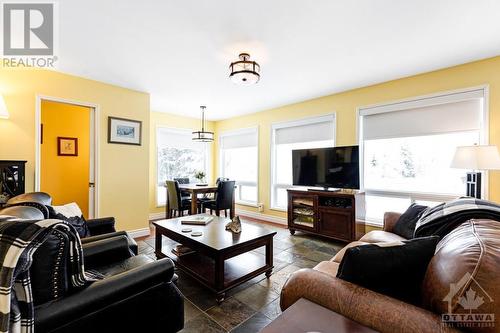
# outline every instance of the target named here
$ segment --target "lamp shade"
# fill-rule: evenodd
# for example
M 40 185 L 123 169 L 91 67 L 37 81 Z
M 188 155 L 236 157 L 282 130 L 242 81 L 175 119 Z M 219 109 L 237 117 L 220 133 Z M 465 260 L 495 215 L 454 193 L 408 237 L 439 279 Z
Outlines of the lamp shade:
M 452 168 L 479 170 L 496 170 L 500 169 L 500 156 L 497 147 L 493 145 L 476 145 L 472 146 L 461 146 L 457 147 L 456 151 L 451 164 Z
M 9 114 L 5 103 L 2 95 L 0 95 L 0 118 L 4 118 L 5 119 L 9 118 Z

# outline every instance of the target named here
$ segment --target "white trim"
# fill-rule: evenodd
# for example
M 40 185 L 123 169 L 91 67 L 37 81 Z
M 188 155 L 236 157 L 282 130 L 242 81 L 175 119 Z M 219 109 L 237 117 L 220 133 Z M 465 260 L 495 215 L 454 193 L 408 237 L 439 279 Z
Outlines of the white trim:
M 370 105 L 357 107 L 356 112 L 356 137 L 359 148 L 360 158 L 360 190 L 364 192 L 364 142 L 362 137 L 363 133 L 363 116 L 387 112 L 391 112 L 432 105 L 456 102 L 474 98 L 483 98 L 483 115 L 480 133 L 480 144 L 485 145 L 489 144 L 489 85 L 486 84 L 477 86 L 417 96 L 409 98 L 391 101 Z M 489 199 L 489 171 L 483 171 L 482 198 Z
M 284 211 L 284 208 L 276 206 L 274 200 L 275 195 L 274 186 L 277 185 L 279 186 L 283 184 L 276 184 L 276 172 L 275 168 L 276 150 L 276 129 L 291 127 L 303 125 L 312 124 L 320 122 L 331 121 L 333 116 L 333 135 L 334 133 L 333 142 L 334 148 L 337 144 L 337 115 L 335 111 L 328 114 L 302 118 L 300 119 L 289 121 L 283 121 L 271 123 L 270 130 L 270 155 L 270 170 L 271 168 L 270 177 L 269 195 L 270 201 L 270 210 Z M 289 184 L 286 186 L 290 187 L 293 185 Z
M 259 126 L 260 125 L 256 125 L 254 126 L 253 126 L 242 128 L 235 129 L 223 131 L 218 134 L 219 138 L 219 144 L 220 142 L 222 137 L 233 136 L 242 134 L 253 133 L 255 130 L 258 134 Z
M 155 204 L 157 208 L 165 207 L 167 203 L 163 204 L 159 204 L 158 201 L 158 145 L 158 131 L 160 128 L 178 134 L 187 134 L 192 135 L 192 132 L 197 129 L 183 128 L 178 128 L 166 126 L 159 124 L 155 125 L 154 142 L 149 144 L 154 144 L 155 158 L 154 173 L 155 171 Z M 206 149 L 205 153 L 206 157 L 205 164 L 207 181 L 210 183 L 212 182 L 212 160 L 211 147 L 209 141 L 204 143 L 200 143 L 205 145 Z
M 149 215 L 149 221 L 164 219 L 166 219 L 166 212 L 165 211 L 163 212 L 150 213 Z
M 135 239 L 136 238 L 145 237 L 150 235 L 150 229 L 149 227 L 145 227 L 145 228 L 136 229 L 127 231 L 127 232 L 131 237 Z
M 79 106 L 87 107 L 91 109 L 94 114 L 93 116 L 94 120 L 94 181 L 94 212 L 89 212 L 89 216 L 95 217 L 99 216 L 99 202 L 100 197 L 99 174 L 100 167 L 99 160 L 99 151 L 100 142 L 99 137 L 100 129 L 100 125 L 99 121 L 100 117 L 100 108 L 99 104 L 89 103 L 76 100 L 49 96 L 38 94 L 35 97 L 35 191 L 40 191 L 40 178 L 41 156 L 40 146 L 41 136 L 40 128 L 41 122 L 41 105 L 43 100 Z
M 426 95 L 422 95 L 408 98 L 358 107 L 359 115 L 363 116 L 404 110 L 430 106 L 435 105 L 451 103 L 477 98 L 484 98 L 484 91 L 489 85 L 482 85 L 479 86 L 448 91 L 434 93 Z
M 244 216 L 273 223 L 284 225 L 287 225 L 287 218 L 270 215 L 257 212 L 250 211 L 238 209 L 236 209 L 236 215 Z
M 314 116 L 310 116 L 294 120 L 283 121 L 275 122 L 270 125 L 273 130 L 284 128 L 294 127 L 299 126 L 306 125 L 334 120 L 336 117 L 336 112 L 332 112 L 327 114 Z
M 383 228 L 384 226 L 384 225 L 383 221 L 379 222 L 367 220 L 359 220 L 359 221 L 364 223 L 365 225 L 374 227 Z
M 255 133 L 257 137 L 257 141 L 256 148 L 257 148 L 256 169 L 257 178 L 255 182 L 257 197 L 255 202 L 235 200 L 235 203 L 238 204 L 255 207 L 258 207 L 259 197 L 259 172 L 260 150 L 259 143 L 260 145 L 260 140 L 259 125 L 243 128 L 225 131 L 218 134 L 218 153 L 219 161 L 218 175 L 225 178 L 224 169 L 224 162 L 223 164 L 224 155 L 222 145 L 222 140 L 224 137 L 250 133 Z M 236 185 L 241 185 L 253 186 L 249 182 L 238 182 L 236 179 Z M 238 187 L 237 191 L 240 191 L 241 187 Z

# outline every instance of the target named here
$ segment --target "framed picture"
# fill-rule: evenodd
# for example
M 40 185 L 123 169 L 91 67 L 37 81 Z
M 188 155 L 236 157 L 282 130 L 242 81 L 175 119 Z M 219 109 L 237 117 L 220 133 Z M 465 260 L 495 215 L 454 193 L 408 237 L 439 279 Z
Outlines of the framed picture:
M 58 144 L 57 145 L 58 152 L 58 156 L 78 156 L 78 138 L 66 137 L 57 137 Z
M 142 123 L 141 121 L 120 118 L 114 117 L 108 117 L 108 143 L 126 144 L 135 145 L 141 145 Z

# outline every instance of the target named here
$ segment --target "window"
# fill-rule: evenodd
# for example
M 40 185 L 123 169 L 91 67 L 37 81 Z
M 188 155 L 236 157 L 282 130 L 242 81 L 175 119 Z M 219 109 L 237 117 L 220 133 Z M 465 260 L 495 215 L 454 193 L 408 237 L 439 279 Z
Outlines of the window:
M 292 183 L 292 150 L 300 149 L 330 147 L 334 147 L 335 127 L 335 115 L 324 116 L 285 123 L 276 124 L 272 126 L 272 137 L 271 186 L 271 208 L 283 210 L 287 208 L 287 194 L 286 189 L 291 187 Z
M 377 224 L 382 222 L 384 211 L 403 211 L 413 202 L 429 205 L 434 205 L 460 196 L 465 194 L 465 170 L 451 169 L 450 164 L 457 146 L 479 144 L 484 136 L 481 130 L 483 121 L 483 90 L 468 92 L 423 99 L 416 101 L 392 104 L 386 106 L 360 110 L 360 141 L 362 145 L 363 186 L 366 194 L 366 220 Z
M 166 201 L 166 190 L 164 186 L 166 180 L 170 180 L 174 178 L 189 177 L 191 182 L 195 182 L 194 175 L 196 171 L 204 171 L 208 178 L 209 175 L 209 146 L 207 143 L 193 142 L 191 130 L 182 130 L 159 127 L 157 130 L 157 191 L 157 206 L 165 205 Z
M 238 203 L 256 205 L 258 200 L 258 128 L 251 128 L 224 133 L 220 135 L 220 162 L 221 176 L 236 181 L 237 189 L 236 188 L 235 201 Z

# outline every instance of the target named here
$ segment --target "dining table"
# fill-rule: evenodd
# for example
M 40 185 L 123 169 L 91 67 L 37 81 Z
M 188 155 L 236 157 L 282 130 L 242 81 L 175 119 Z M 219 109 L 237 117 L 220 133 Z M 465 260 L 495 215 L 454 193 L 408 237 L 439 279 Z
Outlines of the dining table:
M 192 215 L 197 214 L 197 202 L 198 194 L 217 193 L 217 185 L 205 185 L 195 184 L 189 183 L 191 184 L 179 184 L 179 188 L 182 192 L 190 194 L 191 198 L 191 207 L 190 214 Z M 235 214 L 235 199 L 233 194 L 232 202 L 230 210 L 230 218 L 232 219 Z M 169 208 L 167 202 L 167 213 Z

